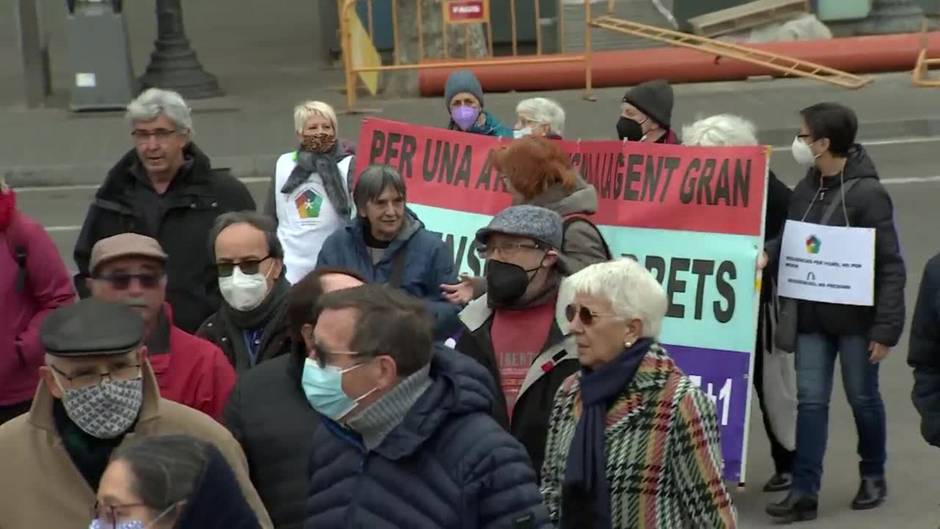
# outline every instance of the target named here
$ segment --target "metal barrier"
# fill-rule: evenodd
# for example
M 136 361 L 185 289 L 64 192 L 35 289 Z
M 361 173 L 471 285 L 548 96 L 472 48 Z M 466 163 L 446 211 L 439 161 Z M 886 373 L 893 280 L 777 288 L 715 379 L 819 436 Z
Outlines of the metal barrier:
M 921 35 L 921 46 L 914 69 L 912 71 L 912 82 L 914 86 L 933 88 L 940 87 L 940 79 L 931 79 L 929 73 L 931 66 L 936 66 L 940 65 L 940 58 L 933 58 L 929 57 L 928 28 L 928 23 L 925 19 L 922 24 Z
M 559 53 L 544 53 L 541 23 L 540 0 L 532 0 L 535 20 L 535 54 L 520 55 L 517 10 L 517 0 L 509 0 L 509 17 L 511 33 L 511 54 L 500 56 L 494 55 L 494 42 L 489 0 L 433 0 L 435 5 L 440 4 L 441 14 L 441 53 L 428 53 L 426 46 L 424 0 L 391 0 L 392 37 L 393 43 L 391 64 L 385 64 L 374 45 L 375 23 L 372 0 L 367 0 L 366 25 L 362 24 L 355 10 L 359 0 L 338 0 L 340 4 L 340 27 L 348 112 L 357 112 L 358 82 L 360 78 L 372 94 L 376 93 L 379 73 L 441 68 L 463 68 L 498 65 L 516 65 L 521 66 L 551 63 L 584 63 L 586 98 L 590 99 L 591 87 L 590 57 L 591 53 L 591 0 L 584 0 L 585 17 L 584 52 L 566 55 L 562 38 Z M 404 3 L 412 3 L 416 13 L 415 20 L 409 22 L 411 28 L 417 30 L 417 56 L 415 62 L 405 62 L 401 48 L 401 22 L 399 18 L 399 6 Z M 485 56 L 472 58 L 470 39 L 473 24 L 485 26 Z M 452 57 L 450 53 L 450 34 L 454 26 L 463 25 L 464 58 Z M 559 13 L 559 33 L 564 34 L 564 17 Z

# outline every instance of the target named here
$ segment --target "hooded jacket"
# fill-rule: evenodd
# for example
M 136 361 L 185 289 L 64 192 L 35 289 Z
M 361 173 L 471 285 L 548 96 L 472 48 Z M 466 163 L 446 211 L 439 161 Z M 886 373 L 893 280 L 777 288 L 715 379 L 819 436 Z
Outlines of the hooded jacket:
M 212 170 L 209 158 L 191 142 L 184 150 L 185 163 L 163 195 L 158 195 L 153 189 L 133 149 L 123 156 L 111 170 L 92 201 L 74 249 L 74 259 L 78 269 L 74 284 L 82 297 L 89 296 L 84 280 L 89 276 L 89 261 L 92 248 L 98 240 L 121 233 L 132 232 L 149 236 L 157 240 L 169 257 L 167 264 L 167 300 L 175 309 L 178 327 L 192 334 L 206 318 L 218 309 L 221 300 L 217 283 L 217 276 L 207 236 L 218 216 L 229 211 L 255 210 L 255 204 L 246 186 L 223 170 Z
M 890 347 L 897 344 L 903 329 L 905 317 L 904 289 L 906 280 L 906 271 L 894 222 L 894 212 L 891 198 L 880 181 L 874 165 L 862 145 L 856 145 L 850 150 L 842 175 L 821 178 L 818 169 L 812 167 L 793 190 L 787 219 L 818 224 L 830 203 L 843 195 L 841 187 L 852 180 L 859 180 L 849 192 L 844 193 L 844 209 L 839 206 L 826 224 L 833 226 L 848 226 L 875 229 L 875 295 L 873 307 L 833 304 L 800 300 L 798 306 L 798 333 L 823 332 L 834 336 L 847 335 L 865 335 L 871 340 Z M 768 254 L 775 263 L 779 261 L 780 238 L 768 244 Z
M 0 231 L 0 299 L 2 303 L 0 322 L 0 406 L 9 406 L 29 401 L 35 392 L 39 380 L 38 369 L 43 364 L 44 352 L 40 342 L 39 331 L 43 320 L 52 311 L 60 306 L 74 302 L 75 294 L 67 271 L 52 240 L 39 223 L 15 210 L 12 222 L 6 230 Z M 20 246 L 25 250 L 25 268 L 21 271 L 14 257 L 12 249 Z M 17 288 L 17 282 L 22 271 L 24 281 L 22 290 Z
M 474 125 L 466 131 L 461 130 L 451 118 L 448 124 L 448 129 L 458 131 L 489 136 L 510 138 L 514 137 L 512 129 L 504 125 L 494 116 L 489 111 L 483 110 L 481 111 L 485 118 L 483 125 Z
M 306 528 L 383 529 L 504 529 L 517 527 L 548 529 L 547 514 L 537 487 L 535 474 L 523 448 L 490 417 L 494 390 L 484 369 L 476 363 L 443 346 L 436 346 L 431 363 L 431 384 L 407 412 L 401 424 L 392 430 L 374 450 L 368 452 L 357 434 L 326 418 L 314 434 Z
M 412 211 L 406 209 L 404 223 L 398 236 L 391 243 L 378 263 L 373 264 L 365 239 L 366 221 L 361 217 L 354 223 L 330 236 L 324 244 L 319 256 L 317 268 L 336 267 L 358 273 L 370 283 L 388 283 L 392 275 L 397 254 L 404 252 L 399 289 L 424 301 L 429 313 L 433 316 L 435 337 L 446 338 L 457 329 L 457 314 L 460 308 L 443 299 L 440 284 L 456 282 L 454 259 L 452 253 L 439 236 L 426 230 L 423 224 Z

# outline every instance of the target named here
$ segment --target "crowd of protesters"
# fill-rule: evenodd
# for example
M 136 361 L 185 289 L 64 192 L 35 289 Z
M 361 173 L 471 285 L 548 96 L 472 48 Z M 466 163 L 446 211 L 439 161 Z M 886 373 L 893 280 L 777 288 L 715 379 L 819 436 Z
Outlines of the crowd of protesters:
M 715 404 L 676 364 L 659 338 L 669 302 L 659 281 L 635 260 L 616 258 L 594 221 L 599 198 L 556 142 L 565 132 L 565 112 L 555 101 L 539 97 L 519 101 L 511 129 L 485 108 L 482 85 L 471 72 L 455 71 L 445 85 L 448 130 L 512 138 L 492 159 L 513 203 L 476 232 L 474 247 L 486 264 L 481 277 L 458 276 L 451 249 L 409 208 L 407 182 L 393 167 L 373 165 L 354 175 L 355 146 L 339 138 L 336 115 L 329 105 L 314 100 L 297 105 L 292 119 L 298 147 L 278 157 L 262 214 L 244 184 L 213 164 L 193 141 L 194 127 L 187 103 L 173 91 L 148 89 L 126 108 L 134 145 L 111 170 L 93 198 L 74 250 L 74 280 L 42 226 L 16 208 L 15 191 L 0 183 L 0 467 L 0 528 L 85 527 L 97 529 L 326 528 L 736 528 L 737 513 L 725 482 Z M 753 379 L 776 471 L 763 490 L 788 494 L 767 506 L 768 515 L 782 522 L 816 519 L 835 361 L 839 362 L 858 432 L 859 488 L 850 508 L 871 510 L 886 501 L 886 418 L 878 383 L 878 365 L 898 343 L 905 322 L 905 274 L 891 200 L 865 150 L 856 141 L 857 121 L 851 108 L 823 102 L 804 109 L 791 152 L 807 173 L 793 191 L 769 173 L 762 283 Z M 778 298 L 774 282 L 787 220 L 875 229 L 875 303 L 870 308 Z M 928 262 L 914 311 L 909 358 L 915 377 L 913 396 L 925 440 L 940 447 L 940 255 Z M 674 92 L 667 82 L 655 79 L 627 90 L 610 133 L 624 142 L 681 143 L 672 121 Z M 758 145 L 753 124 L 738 116 L 718 114 L 684 127 L 682 143 L 708 147 Z

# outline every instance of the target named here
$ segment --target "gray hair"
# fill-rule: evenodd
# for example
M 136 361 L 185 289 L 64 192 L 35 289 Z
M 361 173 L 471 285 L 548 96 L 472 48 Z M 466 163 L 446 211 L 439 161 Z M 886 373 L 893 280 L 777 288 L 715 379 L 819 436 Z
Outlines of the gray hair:
M 284 253 L 281 243 L 277 236 L 277 226 L 269 216 L 249 210 L 224 213 L 217 217 L 210 232 L 209 241 L 210 254 L 215 260 L 215 243 L 220 233 L 228 227 L 237 224 L 248 224 L 264 233 L 268 248 L 268 253 L 271 258 L 283 259 Z
M 755 126 L 750 121 L 738 116 L 727 114 L 721 114 L 698 120 L 690 126 L 683 127 L 682 141 L 684 145 L 712 147 L 729 146 L 742 146 L 757 145 L 758 141 L 756 137 Z
M 406 197 L 406 185 L 400 173 L 391 166 L 374 164 L 366 168 L 360 175 L 353 193 L 353 198 L 358 211 L 364 211 L 367 203 L 375 200 L 389 187 L 399 192 L 404 200 Z
M 564 280 L 573 295 L 579 294 L 588 295 L 608 300 L 616 316 L 629 320 L 638 319 L 643 323 L 643 337 L 658 338 L 667 309 L 667 297 L 664 289 L 648 270 L 633 259 L 626 258 L 590 265 Z
M 162 114 L 172 121 L 183 132 L 191 137 L 194 132 L 191 114 L 191 110 L 181 95 L 174 91 L 151 88 L 142 93 L 126 107 L 126 117 L 131 123 L 152 121 L 156 119 Z
M 540 124 L 548 124 L 551 132 L 562 136 L 565 125 L 566 117 L 564 110 L 556 101 L 550 99 L 538 97 L 523 100 L 518 103 L 516 109 L 516 113 L 520 116 Z

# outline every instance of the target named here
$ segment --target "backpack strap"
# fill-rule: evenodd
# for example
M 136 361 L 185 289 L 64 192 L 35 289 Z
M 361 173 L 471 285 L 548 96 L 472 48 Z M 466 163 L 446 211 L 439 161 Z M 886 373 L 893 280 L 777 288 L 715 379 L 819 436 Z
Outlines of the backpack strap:
M 605 238 L 596 225 L 591 221 L 587 215 L 576 213 L 564 215 L 563 230 L 563 241 L 570 225 L 576 222 L 583 222 L 591 226 L 597 233 L 603 245 L 607 260 L 611 260 L 613 255 Z
M 401 287 L 404 266 L 407 248 L 404 244 L 395 255 L 392 261 L 392 268 L 387 284 L 397 289 Z
M 844 196 L 848 194 L 851 190 L 861 179 L 852 179 L 842 185 L 842 188 L 835 199 L 829 204 L 822 217 L 819 224 L 826 225 L 836 210 L 842 205 Z M 846 224 L 850 223 L 847 217 L 845 220 Z
M 25 240 L 21 231 L 21 224 L 18 218 L 18 214 L 14 212 L 11 222 L 7 228 L 6 233 L 6 239 L 11 255 L 16 263 L 18 269 L 15 282 L 15 289 L 17 293 L 24 293 L 26 288 L 27 268 L 28 245 Z

